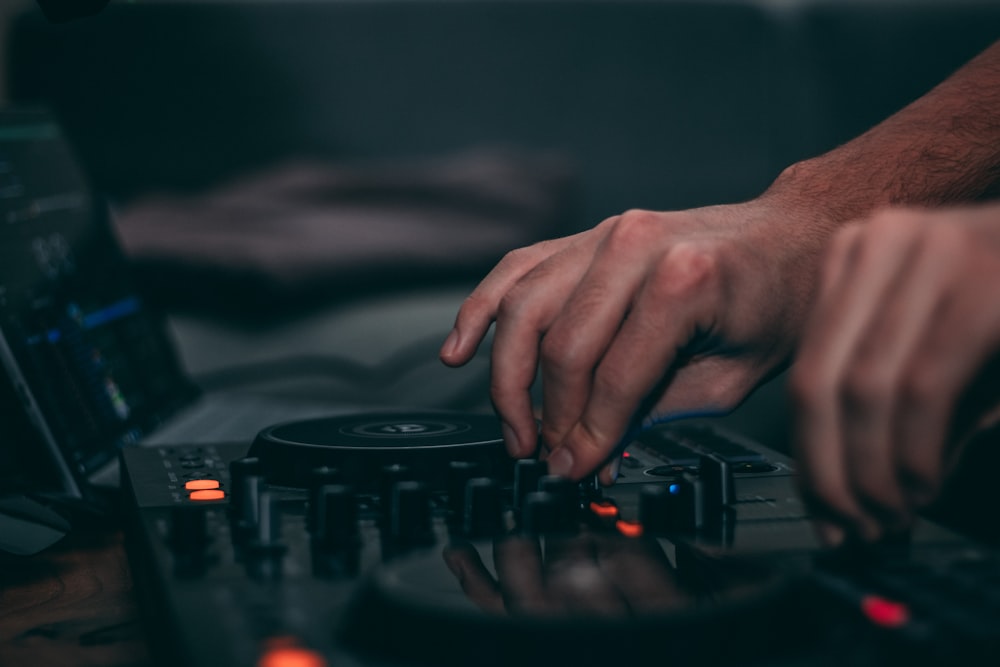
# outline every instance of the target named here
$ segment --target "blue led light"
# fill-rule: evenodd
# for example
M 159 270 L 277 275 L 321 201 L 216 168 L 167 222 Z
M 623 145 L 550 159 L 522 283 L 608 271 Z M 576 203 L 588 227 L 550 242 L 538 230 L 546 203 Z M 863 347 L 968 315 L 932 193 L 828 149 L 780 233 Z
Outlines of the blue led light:
M 675 483 L 673 483 L 669 485 L 668 489 L 670 494 L 675 495 L 679 494 L 680 492 L 680 488 L 679 484 Z

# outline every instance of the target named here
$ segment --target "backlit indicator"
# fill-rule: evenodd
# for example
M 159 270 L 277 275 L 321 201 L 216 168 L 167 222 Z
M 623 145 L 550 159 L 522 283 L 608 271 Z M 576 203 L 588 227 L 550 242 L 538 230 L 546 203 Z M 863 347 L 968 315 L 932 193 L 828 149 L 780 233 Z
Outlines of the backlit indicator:
M 612 503 L 605 501 L 593 501 L 589 506 L 592 513 L 603 518 L 615 518 L 618 516 L 619 512 L 618 508 Z
M 862 604 L 862 611 L 869 620 L 879 626 L 890 628 L 898 628 L 907 624 L 910 619 L 910 613 L 908 607 L 904 604 L 873 595 L 863 597 Z
M 207 479 L 202 479 L 198 480 L 192 480 L 185 483 L 185 489 L 190 491 L 205 490 L 219 489 L 221 483 L 217 480 Z
M 327 667 L 328 663 L 323 657 L 314 651 L 304 648 L 289 646 L 280 646 L 271 649 L 264 653 L 258 662 L 256 667 Z
M 205 489 L 203 490 L 195 490 L 189 494 L 189 499 L 195 501 L 213 501 L 225 499 L 225 492 L 218 489 Z
M 621 534 L 627 537 L 640 537 L 643 533 L 643 527 L 640 523 L 622 520 L 616 521 L 616 527 Z

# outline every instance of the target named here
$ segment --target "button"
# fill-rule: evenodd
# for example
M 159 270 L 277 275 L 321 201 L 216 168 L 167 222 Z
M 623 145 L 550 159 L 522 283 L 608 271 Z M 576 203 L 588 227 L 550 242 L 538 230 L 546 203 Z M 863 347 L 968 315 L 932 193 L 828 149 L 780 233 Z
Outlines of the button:
M 189 499 L 195 501 L 215 501 L 224 499 L 226 495 L 224 491 L 217 489 L 206 489 L 204 490 L 198 490 L 194 491 L 189 494 Z
M 180 465 L 184 468 L 188 469 L 204 467 L 204 460 L 200 458 L 196 458 L 191 460 L 182 460 Z
M 643 526 L 637 522 L 622 520 L 616 522 L 616 527 L 621 534 L 627 537 L 640 537 L 643 533 Z
M 193 480 L 185 483 L 185 489 L 190 491 L 203 490 L 219 489 L 221 483 L 217 480 L 211 479 L 205 479 Z

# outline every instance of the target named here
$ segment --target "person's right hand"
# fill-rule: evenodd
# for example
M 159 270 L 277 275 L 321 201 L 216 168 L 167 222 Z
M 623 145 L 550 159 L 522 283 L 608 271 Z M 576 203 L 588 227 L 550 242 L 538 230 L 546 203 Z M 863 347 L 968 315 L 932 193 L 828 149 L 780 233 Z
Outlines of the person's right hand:
M 821 538 L 835 545 L 849 536 L 875 542 L 888 531 L 907 529 L 916 510 L 935 499 L 964 439 L 985 418 L 993 418 L 1000 393 L 1000 298 L 1000 206 L 929 210 L 889 209 L 837 233 L 827 255 L 816 305 L 810 317 L 790 380 L 795 407 L 796 455 L 803 495 L 817 517 Z
M 527 457 L 535 451 L 538 435 L 529 392 L 540 366 L 543 392 L 541 439 L 552 473 L 578 479 L 605 463 L 631 426 L 640 421 L 647 424 L 694 413 L 719 413 L 732 409 L 788 359 L 813 293 L 814 268 L 832 225 L 826 225 L 810 211 L 795 210 L 778 196 L 767 195 L 744 204 L 671 212 L 628 211 L 579 234 L 510 252 L 465 301 L 440 355 L 447 365 L 461 365 L 470 359 L 493 321 L 497 322 L 492 353 L 492 399 L 503 423 L 505 442 L 513 457 Z M 610 484 L 615 474 L 606 468 L 601 481 Z

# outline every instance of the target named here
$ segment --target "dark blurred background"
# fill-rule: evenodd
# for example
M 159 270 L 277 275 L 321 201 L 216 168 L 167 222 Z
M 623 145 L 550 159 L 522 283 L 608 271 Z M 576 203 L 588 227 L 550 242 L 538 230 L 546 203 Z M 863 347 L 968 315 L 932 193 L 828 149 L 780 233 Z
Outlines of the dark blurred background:
M 627 208 L 673 209 L 742 200 L 757 195 L 791 162 L 823 152 L 861 132 L 923 93 L 1000 35 L 1000 3 L 970 0 L 720 0 L 686 1 L 374 0 L 115 2 L 97 16 L 52 26 L 29 0 L 5 0 L 0 14 L 3 97 L 7 102 L 50 106 L 66 126 L 96 186 L 135 217 L 167 195 L 167 206 L 195 205 L 249 174 L 270 174 L 291 160 L 376 172 L 406 164 L 403 174 L 420 174 L 469 151 L 500 151 L 506 165 L 540 187 L 529 191 L 545 213 L 511 244 L 583 229 Z M 184 291 L 167 295 L 186 363 L 194 373 L 210 377 L 231 366 L 318 348 L 377 363 L 395 350 L 446 333 L 462 295 L 505 249 L 502 235 L 473 262 L 461 262 L 461 249 L 434 261 L 438 267 L 455 262 L 462 271 L 416 272 L 379 269 L 380 280 L 327 276 L 306 306 L 275 319 L 271 306 L 281 292 L 244 304 L 238 323 L 208 302 L 188 313 L 182 299 L 199 291 L 173 275 L 178 263 L 157 262 L 130 245 L 151 286 L 184 285 Z M 786 438 L 779 382 L 732 418 L 736 426 L 776 446 Z M 428 344 L 426 361 L 407 388 L 386 392 L 386 401 L 447 407 L 448 400 L 425 390 L 444 381 Z M 434 230 L 429 228 L 420 237 L 434 245 Z M 464 231 L 476 236 L 475 219 Z M 503 197 L 486 205 L 502 208 Z

